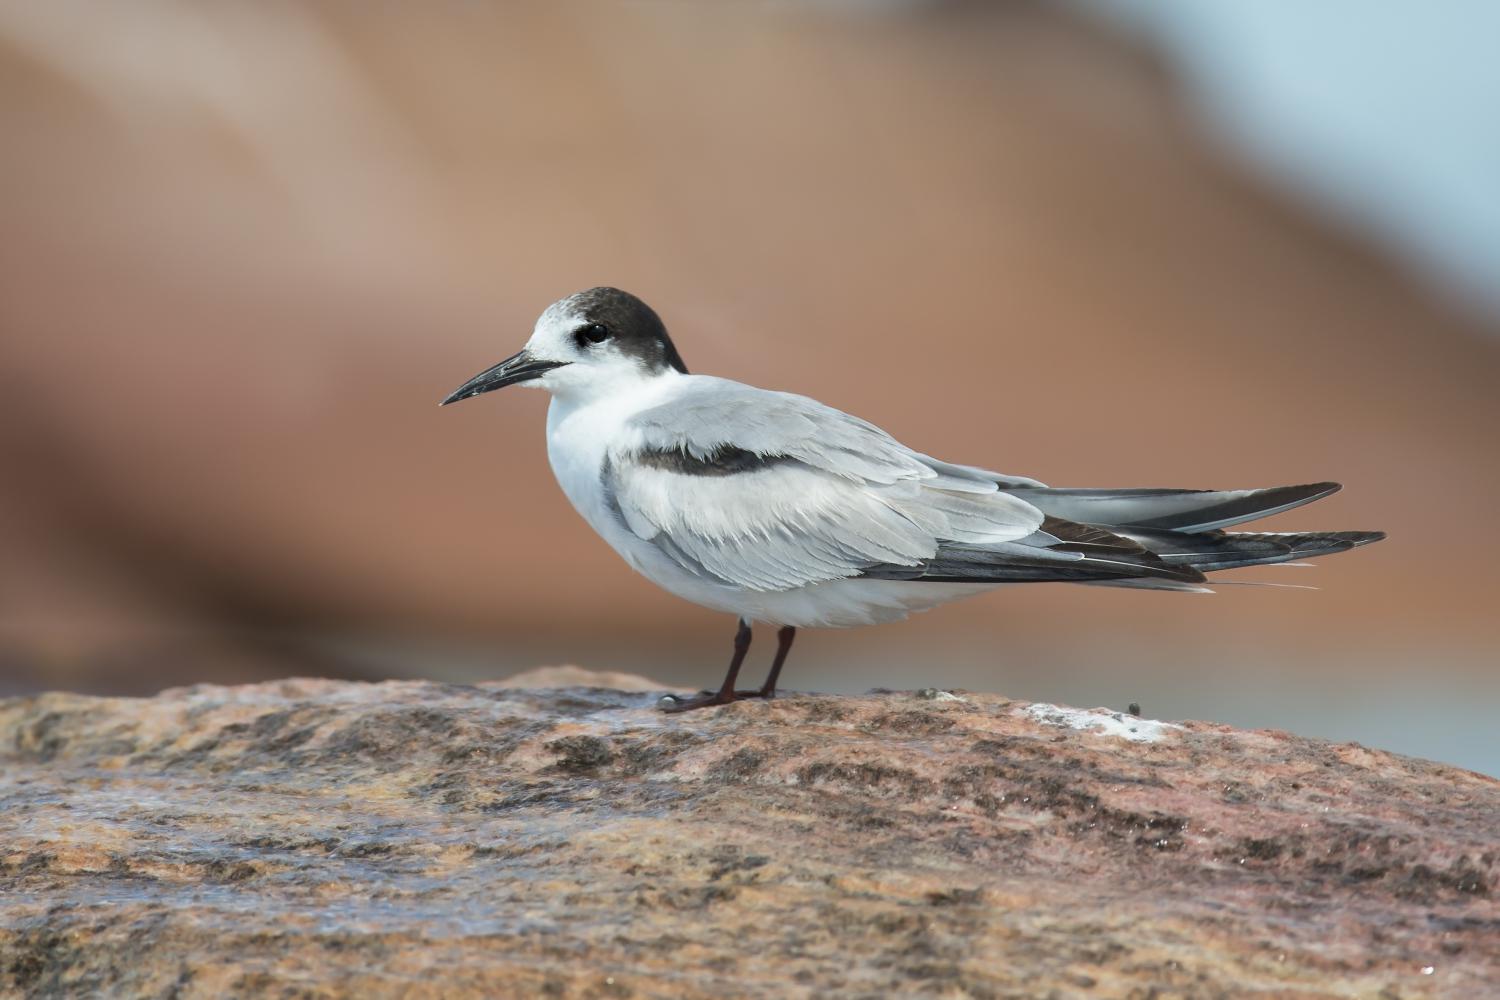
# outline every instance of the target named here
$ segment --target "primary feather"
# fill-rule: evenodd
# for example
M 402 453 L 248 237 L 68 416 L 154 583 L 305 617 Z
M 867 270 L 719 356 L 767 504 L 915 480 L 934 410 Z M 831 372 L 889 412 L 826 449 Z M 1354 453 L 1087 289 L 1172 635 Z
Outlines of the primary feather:
M 1212 530 L 1280 513 L 1333 494 L 1341 488 L 1337 483 L 1326 482 L 1306 485 L 1230 491 L 1168 489 L 1092 489 L 1031 487 L 1019 488 L 1018 493 L 1047 513 L 1077 521 L 1126 527 L 1167 529 L 1192 532 Z

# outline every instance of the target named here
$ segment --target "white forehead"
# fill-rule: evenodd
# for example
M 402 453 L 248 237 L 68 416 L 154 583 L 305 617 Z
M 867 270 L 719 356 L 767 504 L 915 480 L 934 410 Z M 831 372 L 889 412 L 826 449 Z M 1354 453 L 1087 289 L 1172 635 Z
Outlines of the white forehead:
M 552 339 L 564 335 L 570 334 L 586 321 L 577 295 L 572 295 L 554 302 L 543 311 L 536 322 L 533 333 L 534 338 Z

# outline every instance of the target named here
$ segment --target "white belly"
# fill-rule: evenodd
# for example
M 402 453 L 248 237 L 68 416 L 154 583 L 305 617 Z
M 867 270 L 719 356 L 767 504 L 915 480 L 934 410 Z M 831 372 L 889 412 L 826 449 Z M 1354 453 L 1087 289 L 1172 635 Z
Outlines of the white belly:
M 617 394 L 604 401 L 579 406 L 554 397 L 547 417 L 548 460 L 565 495 L 594 530 L 633 568 L 665 590 L 691 602 L 754 622 L 803 627 L 850 627 L 904 619 L 909 614 L 992 589 L 994 584 L 921 583 L 856 579 L 837 580 L 783 591 L 755 591 L 708 580 L 683 567 L 655 545 L 628 530 L 608 503 L 600 476 L 609 443 L 617 436 L 627 416 L 650 404 L 651 387 L 636 395 Z
M 994 589 L 997 584 L 934 583 L 847 579 L 812 585 L 781 592 L 740 591 L 734 612 L 747 620 L 802 627 L 849 627 L 901 620 L 913 612 L 924 611 L 939 605 Z

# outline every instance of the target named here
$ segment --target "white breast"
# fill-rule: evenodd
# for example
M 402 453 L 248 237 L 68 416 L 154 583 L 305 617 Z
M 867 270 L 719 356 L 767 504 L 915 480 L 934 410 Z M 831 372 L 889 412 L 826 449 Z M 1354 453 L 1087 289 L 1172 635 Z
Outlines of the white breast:
M 681 598 L 724 612 L 741 614 L 737 589 L 698 578 L 665 556 L 655 545 L 638 537 L 622 524 L 616 512 L 610 507 L 601 480 L 601 470 L 608 451 L 627 447 L 625 424 L 631 415 L 661 402 L 675 388 L 669 378 L 645 382 L 636 391 L 612 393 L 603 399 L 581 402 L 554 396 L 549 408 L 547 424 L 548 457 L 555 476 L 566 497 L 589 524 L 630 566 L 658 585 Z

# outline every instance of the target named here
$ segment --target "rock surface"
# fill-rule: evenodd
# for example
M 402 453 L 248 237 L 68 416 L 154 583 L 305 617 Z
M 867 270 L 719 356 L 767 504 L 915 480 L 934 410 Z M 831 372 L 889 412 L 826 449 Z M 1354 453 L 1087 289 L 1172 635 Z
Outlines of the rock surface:
M 529 690 L 406 682 L 367 684 L 301 680 L 234 688 L 198 686 L 139 700 L 52 694 L 0 704 L 0 996 L 528 996 L 1485 996 L 1500 979 L 1500 781 L 1364 748 L 1200 723 L 1167 724 L 965 693 L 880 691 L 861 697 L 796 695 L 674 717 L 656 712 L 654 695 L 592 688 Z

